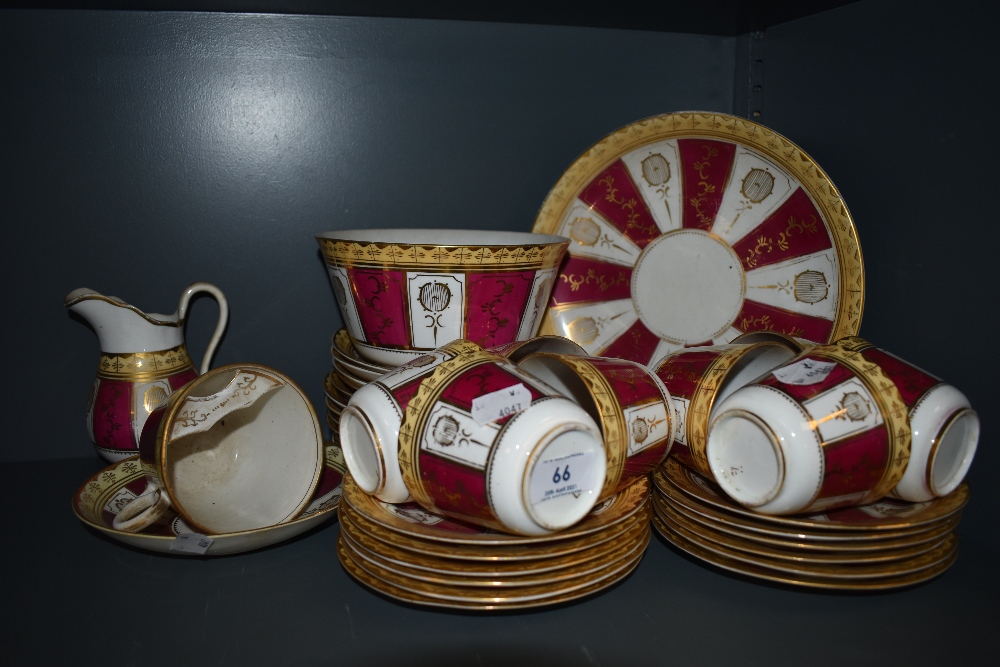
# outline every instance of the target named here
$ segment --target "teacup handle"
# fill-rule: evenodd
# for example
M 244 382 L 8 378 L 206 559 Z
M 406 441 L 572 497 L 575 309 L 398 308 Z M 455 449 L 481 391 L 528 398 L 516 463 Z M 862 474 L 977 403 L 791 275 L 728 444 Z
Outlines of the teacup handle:
M 227 300 L 222 291 L 216 286 L 207 282 L 196 282 L 186 287 L 181 296 L 178 308 L 178 323 L 182 325 L 186 318 L 188 306 L 192 297 L 199 292 L 205 292 L 213 296 L 219 305 L 219 319 L 214 333 L 208 345 L 199 370 L 199 374 L 203 374 L 208 370 L 213 356 L 228 322 L 229 309 Z
M 126 532 L 138 532 L 153 524 L 170 510 L 171 505 L 166 493 L 153 484 L 149 484 L 144 492 L 126 505 L 115 517 L 112 524 L 114 529 Z

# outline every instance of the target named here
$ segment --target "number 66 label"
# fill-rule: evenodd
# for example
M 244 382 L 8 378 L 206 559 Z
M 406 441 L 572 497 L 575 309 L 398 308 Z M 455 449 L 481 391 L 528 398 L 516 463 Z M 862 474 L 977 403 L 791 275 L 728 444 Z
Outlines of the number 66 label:
M 570 494 L 577 496 L 592 490 L 593 466 L 598 462 L 594 452 L 588 451 L 538 461 L 531 474 L 529 492 L 530 502 L 534 505 Z

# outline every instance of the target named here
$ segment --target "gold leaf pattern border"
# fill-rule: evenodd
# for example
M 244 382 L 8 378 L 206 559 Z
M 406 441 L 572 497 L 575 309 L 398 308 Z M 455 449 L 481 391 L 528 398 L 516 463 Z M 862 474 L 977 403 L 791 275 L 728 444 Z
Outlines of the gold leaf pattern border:
M 161 378 L 185 370 L 194 368 L 185 346 L 182 344 L 173 348 L 161 351 L 134 353 L 102 353 L 99 361 L 97 376 L 102 379 L 125 380 L 135 381 Z
M 467 268 L 497 268 L 503 270 L 549 269 L 558 267 L 569 245 L 569 241 L 535 245 L 481 246 L 454 246 L 416 245 L 339 240 L 320 238 L 318 241 L 327 263 L 336 267 L 362 267 L 424 270 L 433 269 L 444 271 Z

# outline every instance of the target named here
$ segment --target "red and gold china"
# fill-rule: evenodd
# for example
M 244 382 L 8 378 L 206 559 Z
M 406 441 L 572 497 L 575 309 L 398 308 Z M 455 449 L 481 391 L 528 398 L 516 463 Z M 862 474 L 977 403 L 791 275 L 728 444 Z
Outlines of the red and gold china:
M 608 463 L 608 469 L 601 497 L 607 497 L 653 471 L 669 453 L 674 437 L 674 412 L 670 394 L 659 378 L 643 365 L 628 360 L 554 354 L 540 352 L 525 356 L 519 363 L 519 367 L 555 388 L 584 407 L 601 427 Z
M 77 517 L 86 525 L 119 542 L 151 552 L 190 555 L 190 552 L 170 550 L 177 536 L 196 532 L 178 517 L 172 515 L 138 533 L 123 532 L 113 528 L 114 517 L 132 500 L 142 494 L 147 485 L 137 455 L 127 459 L 109 466 L 88 478 L 73 496 L 72 508 Z M 310 503 L 299 517 L 288 523 L 247 531 L 209 535 L 212 542 L 202 556 L 222 556 L 254 550 L 282 542 L 307 531 L 334 517 L 342 496 L 342 484 L 346 468 L 340 448 L 332 444 L 326 446 L 323 471 Z
M 711 474 L 705 454 L 708 430 L 717 405 L 737 389 L 794 357 L 795 353 L 785 341 L 767 337 L 766 339 L 751 343 L 696 347 L 675 351 L 653 364 L 652 370 L 670 392 L 677 423 L 674 430 L 674 444 L 672 455 L 705 474 Z
M 913 489 L 912 500 L 925 500 L 935 495 L 931 490 L 946 491 L 957 487 L 971 462 L 978 436 L 978 418 L 958 391 L 856 337 L 847 337 L 832 345 L 816 346 L 732 394 L 717 406 L 709 432 L 706 453 L 712 475 L 729 497 L 761 513 L 787 514 L 869 504 L 896 490 Z M 913 448 L 912 424 L 920 424 L 918 405 L 923 397 L 930 397 L 927 424 L 919 430 L 919 447 Z M 898 488 L 907 470 L 913 472 L 914 485 Z M 949 398 L 935 406 L 934 397 Z
M 184 338 L 184 326 L 191 297 L 202 292 L 212 295 L 219 304 L 219 319 L 202 361 L 200 372 L 205 374 L 228 320 L 228 303 L 220 289 L 208 283 L 198 282 L 187 287 L 182 294 L 177 310 L 173 315 L 147 314 L 115 297 L 105 296 L 86 288 L 75 289 L 66 296 L 64 305 L 88 322 L 98 335 L 101 352 L 96 379 L 87 404 L 87 429 L 97 452 L 108 461 L 118 461 L 138 453 L 139 439 L 144 423 L 155 406 L 198 375 L 188 354 Z
M 688 346 L 728 343 L 740 333 L 765 329 L 824 343 L 858 332 L 864 296 L 864 279 L 860 249 L 851 217 L 836 187 L 814 161 L 789 140 L 754 122 L 724 114 L 689 112 L 650 117 L 620 129 L 598 142 L 571 165 L 548 195 L 536 219 L 533 231 L 569 237 L 572 241 L 553 290 L 541 331 L 566 336 L 581 344 L 590 354 L 625 358 L 648 364 L 672 351 Z
M 511 363 L 486 351 L 468 353 L 440 363 L 420 384 L 406 408 L 399 434 L 398 464 L 406 487 L 419 504 L 430 511 L 501 530 L 531 535 L 560 531 L 582 519 L 598 500 L 606 478 L 607 459 L 599 427 L 583 408 Z
M 324 232 L 315 237 L 325 258 L 336 299 L 353 344 L 363 357 L 380 365 L 395 366 L 458 338 L 467 339 L 488 347 L 534 337 L 568 243 L 564 237 L 531 233 L 428 229 L 380 229 Z

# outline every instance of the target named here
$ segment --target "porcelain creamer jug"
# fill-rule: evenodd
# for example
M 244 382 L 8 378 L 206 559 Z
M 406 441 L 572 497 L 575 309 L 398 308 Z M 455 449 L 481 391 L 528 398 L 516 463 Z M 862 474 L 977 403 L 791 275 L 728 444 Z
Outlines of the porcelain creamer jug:
M 182 292 L 177 312 L 171 315 L 145 313 L 115 297 L 105 296 L 87 288 L 75 289 L 65 297 L 64 305 L 85 319 L 97 333 L 101 350 L 96 379 L 88 402 L 87 427 L 97 452 L 108 461 L 115 462 L 138 453 L 138 440 L 147 417 L 161 401 L 208 369 L 212 357 L 228 321 L 228 303 L 220 289 L 211 284 L 197 281 Z M 184 324 L 191 297 L 200 292 L 207 292 L 219 303 L 219 319 L 199 369 L 196 373 L 184 343 Z

